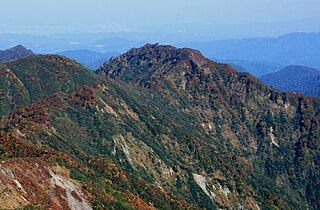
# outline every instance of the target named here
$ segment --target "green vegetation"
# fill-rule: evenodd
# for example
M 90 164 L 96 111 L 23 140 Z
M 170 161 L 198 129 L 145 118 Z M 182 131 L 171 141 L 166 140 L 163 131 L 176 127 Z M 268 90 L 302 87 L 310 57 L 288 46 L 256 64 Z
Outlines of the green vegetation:
M 51 56 L 38 56 L 26 58 L 6 64 L 22 82 L 30 95 L 29 100 L 20 108 L 11 107 L 0 123 L 0 154 L 2 159 L 21 157 L 51 157 L 48 161 L 52 165 L 58 164 L 70 170 L 70 177 L 80 182 L 83 189 L 89 196 L 90 202 L 94 209 L 134 209 L 155 207 L 161 209 L 225 208 L 234 209 L 240 206 L 249 209 L 255 209 L 258 205 L 262 209 L 317 209 L 319 205 L 319 145 L 320 134 L 319 125 L 320 103 L 318 99 L 299 97 L 271 89 L 248 74 L 238 74 L 229 66 L 212 62 L 203 57 L 199 52 L 188 49 L 177 49 L 169 46 L 147 45 L 142 48 L 133 50 L 107 63 L 98 73 L 105 76 L 98 76 L 81 66 L 63 57 Z

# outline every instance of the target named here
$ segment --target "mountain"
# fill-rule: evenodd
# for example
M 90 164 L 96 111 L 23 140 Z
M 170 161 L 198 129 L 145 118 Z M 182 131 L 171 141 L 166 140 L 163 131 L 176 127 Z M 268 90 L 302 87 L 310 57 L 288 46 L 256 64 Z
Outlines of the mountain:
M 194 180 L 203 191 L 219 207 L 226 207 L 222 202 L 217 204 L 219 198 L 215 197 L 219 193 L 213 189 L 225 189 L 227 193 L 231 192 L 229 199 L 239 196 L 238 192 L 244 190 L 242 183 L 246 183 L 246 191 L 258 195 L 254 198 L 249 195 L 237 204 L 244 204 L 246 199 L 252 201 L 246 208 L 256 208 L 253 200 L 268 194 L 270 200 L 258 204 L 264 208 L 285 205 L 280 208 L 290 208 L 291 202 L 298 206 L 314 206 L 315 197 L 311 198 L 311 194 L 319 192 L 315 188 L 305 189 L 305 184 L 314 186 L 318 181 L 312 174 L 318 170 L 312 166 L 312 161 L 317 159 L 314 143 L 318 139 L 317 135 L 319 100 L 297 95 L 283 93 L 269 88 L 248 74 L 237 74 L 230 66 L 212 62 L 202 56 L 199 52 L 188 49 L 178 49 L 168 46 L 147 45 L 143 48 L 132 50 L 128 53 L 118 57 L 107 63 L 100 69 L 99 73 L 105 74 L 110 78 L 116 78 L 131 84 L 137 84 L 145 88 L 159 90 L 168 101 L 170 106 L 175 106 L 187 113 L 192 113 L 198 123 L 209 136 L 208 143 L 203 136 L 202 140 L 190 136 L 193 132 L 190 128 L 174 136 L 183 136 L 172 142 L 179 142 L 180 148 L 184 148 L 182 141 L 192 141 L 188 144 L 190 150 L 184 151 L 175 149 L 175 157 L 179 157 L 183 160 L 190 158 L 197 168 L 192 174 Z M 233 177 L 244 179 L 234 186 L 218 184 L 213 177 L 217 170 L 223 174 L 224 183 L 238 183 Z M 156 134 L 162 134 L 159 123 L 154 129 Z M 220 170 L 223 168 L 234 169 L 234 174 Z M 199 206 L 203 207 L 195 194 L 191 192 Z M 293 188 L 301 192 L 302 197 L 294 192 Z M 235 208 L 236 202 L 229 206 L 229 208 Z M 215 156 L 222 162 L 215 162 Z M 220 187 L 214 187 L 210 190 L 211 185 Z M 191 118 L 188 123 L 193 124 Z M 307 134 L 312 130 L 312 135 Z M 184 162 L 184 167 L 189 164 Z M 308 111 L 310 116 L 305 115 Z M 308 159 L 306 153 L 310 154 Z M 307 164 L 302 166 L 302 162 Z M 186 182 L 186 177 L 182 178 Z
M 65 56 L 74 60 L 89 68 L 90 69 L 95 70 L 99 68 L 104 62 L 112 57 L 121 54 L 116 52 L 102 53 L 96 52 L 88 50 L 68 50 L 70 51 L 57 52 L 56 54 L 60 55 Z
M 210 58 L 239 60 L 271 62 L 285 66 L 290 65 L 303 65 L 315 68 L 320 68 L 320 63 L 319 59 L 320 51 L 320 33 L 291 33 L 285 35 L 273 38 L 255 38 L 237 39 L 208 42 L 195 42 L 176 44 L 180 47 L 189 47 L 200 50 L 206 56 Z
M 216 61 L 222 63 L 226 63 L 230 65 L 238 71 L 241 72 L 247 72 L 257 77 L 270 73 L 278 71 L 284 67 L 282 65 L 268 62 L 260 61 L 251 61 L 239 60 L 225 59 L 227 60 L 219 59 L 214 59 L 216 58 L 210 60 Z
M 297 92 L 312 96 L 320 96 L 320 71 L 309 67 L 304 66 L 292 65 L 293 66 L 288 66 L 284 68 L 279 71 L 259 77 L 260 80 L 269 85 L 280 90 L 285 91 L 290 91 Z
M 17 46 L 11 48 L 3 51 L 0 50 L 0 62 L 4 62 L 14 60 L 19 58 L 26 57 L 34 54 L 33 53 L 31 50 L 27 50 L 25 47 L 21 45 L 17 45 Z
M 57 52 L 71 51 L 76 50 L 88 50 L 96 52 L 106 53 L 111 52 L 116 52 L 123 53 L 132 48 L 133 47 L 139 47 L 146 42 L 140 40 L 145 40 L 145 38 L 155 37 L 159 34 L 157 32 L 151 34 L 147 32 L 111 32 L 107 33 L 103 32 L 96 32 L 88 33 L 84 32 L 66 33 L 55 33 L 49 32 L 45 34 L 33 34 L 36 29 L 27 32 L 23 33 L 23 32 L 20 33 L 16 31 L 12 33 L 4 33 L 6 32 L 0 34 L 0 48 L 6 49 L 17 44 L 17 43 L 21 43 L 31 49 L 37 54 L 53 54 Z M 4 30 L 0 30 L 2 32 Z
M 123 209 L 153 209 L 152 205 L 165 208 L 192 208 L 187 202 L 158 187 L 153 181 L 146 181 L 138 176 L 139 172 L 133 173 L 136 168 L 130 165 L 122 149 L 122 138 L 129 136 L 135 130 L 146 139 L 150 132 L 132 109 L 132 99 L 138 102 L 142 112 L 147 98 L 151 102 L 151 95 L 145 91 L 112 81 L 105 81 L 98 77 L 95 73 L 64 57 L 53 55 L 40 55 L 26 58 L 7 63 L 2 67 L 6 70 L 1 74 L 4 78 L 11 77 L 25 88 L 26 92 L 20 92 L 26 99 L 30 95 L 31 100 L 26 101 L 24 106 L 19 106 L 13 103 L 8 103 L 13 111 L 2 117 L 0 124 L 0 157 L 3 161 L 0 165 L 0 191 L 9 193 L 0 194 L 0 208 L 15 208 L 27 205 L 31 207 L 75 209 L 90 209 L 89 202 L 94 208 Z M 165 179 L 166 175 L 157 174 L 156 170 L 161 170 L 170 174 L 172 170 L 165 165 L 155 152 L 132 134 L 130 145 L 139 141 L 139 146 L 144 148 L 142 158 L 151 157 L 156 165 L 151 175 L 144 173 L 144 178 L 154 180 L 154 174 L 159 179 Z M 0 90 L 5 97 L 15 86 Z M 31 95 L 39 86 L 38 94 Z M 128 93 L 128 99 L 123 95 L 124 91 Z M 136 161 L 141 157 L 137 156 L 132 160 Z M 142 126 L 139 131 L 136 126 Z M 25 66 L 24 71 L 19 68 Z M 53 81 L 48 84 L 48 79 Z M 120 132 L 123 128 L 123 136 Z M 150 170 L 152 165 L 147 166 Z M 150 159 L 149 164 L 153 164 Z
M 1 91 L 5 97 L 15 88 L 25 88 L 26 92 L 18 92 L 27 99 L 30 93 L 30 100 L 21 105 L 9 104 L 10 110 L 3 112 L 0 124 L 0 193 L 0 208 L 27 208 L 104 209 L 272 209 L 319 209 L 319 139 L 320 99 L 292 93 L 284 93 L 269 87 L 247 73 L 239 73 L 228 65 L 214 62 L 206 58 L 198 51 L 190 49 L 148 44 L 140 48 L 133 49 L 105 63 L 96 73 L 62 56 L 43 55 L 16 60 L 2 65 L 2 78 L 17 78 L 17 85 L 11 87 L 9 83 Z M 49 89 L 41 88 L 36 95 L 31 93 L 48 82 L 48 74 L 54 77 Z M 65 77 L 72 84 L 72 88 L 65 88 Z
M 0 65 L 0 73 L 1 71 L 0 80 L 1 81 L 0 87 L 2 91 L 0 92 L 1 102 L 0 116 L 17 107 L 28 105 L 33 102 L 43 98 L 58 91 L 72 92 L 80 88 L 85 84 L 93 84 L 96 79 L 96 75 L 87 71 L 79 64 L 64 57 L 53 55 L 34 55 Z

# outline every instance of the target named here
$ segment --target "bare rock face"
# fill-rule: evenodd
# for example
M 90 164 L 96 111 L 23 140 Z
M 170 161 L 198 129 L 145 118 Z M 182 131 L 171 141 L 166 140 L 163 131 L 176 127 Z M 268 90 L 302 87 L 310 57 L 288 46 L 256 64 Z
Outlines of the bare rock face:
M 16 159 L 12 160 L 4 161 L 0 164 L 0 204 L 1 208 L 11 209 L 24 207 L 30 205 L 40 206 L 49 209 L 92 209 L 86 201 L 85 196 L 79 187 L 79 183 L 66 176 L 68 174 L 61 174 L 58 172 L 60 168 L 55 169 L 49 166 L 44 162 L 38 159 Z

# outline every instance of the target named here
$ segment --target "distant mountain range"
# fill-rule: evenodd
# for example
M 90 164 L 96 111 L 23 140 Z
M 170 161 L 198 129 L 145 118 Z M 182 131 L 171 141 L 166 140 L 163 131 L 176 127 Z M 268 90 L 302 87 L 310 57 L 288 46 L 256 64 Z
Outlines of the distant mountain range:
M 239 70 L 244 70 L 258 77 L 279 70 L 285 66 L 292 65 L 303 65 L 318 69 L 320 68 L 320 43 L 320 33 L 292 33 L 273 38 L 257 38 L 235 39 L 201 42 L 189 42 L 174 44 L 179 47 L 188 47 L 200 50 L 206 57 L 211 58 L 215 61 L 227 63 L 235 67 Z M 36 53 L 44 54 L 61 53 L 68 51 L 80 51 L 87 50 L 103 54 L 108 53 L 123 53 L 132 48 L 141 46 L 146 43 L 145 39 L 147 35 L 142 33 L 127 34 L 128 38 L 123 38 L 124 34 L 120 33 L 83 33 L 65 34 L 43 35 L 13 34 L 0 34 L 0 48 L 6 48 L 14 45 L 18 43 L 22 43 Z M 79 57 L 79 52 L 74 52 L 78 55 L 72 55 L 68 53 L 69 56 L 90 68 L 94 69 L 102 63 L 102 60 L 96 60 L 97 54 L 88 52 L 92 57 L 88 56 L 84 59 Z M 149 34 L 150 38 L 157 36 Z M 190 40 L 197 40 L 196 38 Z
M 272 73 L 259 77 L 260 80 L 269 85 L 282 91 L 291 91 L 301 93 L 312 96 L 320 96 L 320 72 L 319 70 L 303 66 L 291 65 L 293 66 L 288 66 L 277 72 Z
M 207 57 L 221 59 L 243 60 L 251 62 L 268 62 L 284 66 L 291 65 L 303 65 L 315 68 L 320 68 L 320 33 L 293 33 L 273 38 L 257 38 L 237 39 L 217 41 L 207 42 L 193 42 L 176 44 L 180 47 L 188 47 L 197 49 L 204 53 Z
M 97 70 L 105 61 L 110 59 L 111 57 L 116 56 L 127 51 L 132 48 L 141 46 L 146 43 L 143 41 L 133 41 L 125 39 L 119 38 L 110 38 L 98 40 L 88 45 L 83 47 L 88 49 L 69 50 L 54 53 L 56 54 L 65 56 L 75 60 L 92 70 Z
M 80 63 L 89 68 L 89 69 L 96 70 L 107 60 L 114 56 L 121 54 L 116 52 L 102 53 L 96 52 L 89 50 L 68 50 L 70 51 L 57 52 L 56 54 L 65 56 L 74 60 L 75 60 Z
M 102 53 L 115 52 L 123 53 L 130 49 L 134 47 L 139 47 L 147 42 L 142 40 L 136 39 L 128 39 L 117 37 L 113 37 L 117 35 L 101 33 L 90 33 L 68 34 L 41 35 L 21 34 L 10 34 L 0 33 L 0 49 L 5 49 L 15 45 L 17 45 L 17 43 L 22 44 L 28 48 L 32 49 L 35 53 L 40 54 L 52 54 L 58 52 L 73 50 L 88 50 Z
M 14 60 L 20 58 L 26 57 L 34 54 L 31 50 L 27 50 L 24 46 L 20 45 L 18 45 L 16 46 L 6 50 L 0 51 L 0 62 L 4 62 Z
M 261 61 L 253 61 L 239 60 L 225 59 L 227 60 L 214 58 L 210 60 L 228 64 L 235 68 L 237 71 L 242 72 L 247 72 L 257 77 L 270 73 L 278 71 L 284 67 L 283 65 L 273 63 L 269 62 Z

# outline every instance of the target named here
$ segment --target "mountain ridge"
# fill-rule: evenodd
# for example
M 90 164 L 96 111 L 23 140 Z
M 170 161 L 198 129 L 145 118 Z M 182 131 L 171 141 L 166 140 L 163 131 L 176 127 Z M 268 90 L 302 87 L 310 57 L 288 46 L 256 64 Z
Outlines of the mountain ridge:
M 270 161 L 267 154 L 278 154 L 273 149 L 281 147 L 279 143 L 275 141 L 275 135 L 282 136 L 279 140 L 288 147 L 296 151 L 296 159 L 302 154 L 300 150 L 305 144 L 303 138 L 291 137 L 298 141 L 295 143 L 291 142 L 288 131 L 294 132 L 300 125 L 307 126 L 303 123 L 295 121 L 299 119 L 292 116 L 303 114 L 301 106 L 308 106 L 313 103 L 315 110 L 311 112 L 316 114 L 318 108 L 319 99 L 293 93 L 283 93 L 267 86 L 252 76 L 246 73 L 238 73 L 227 65 L 219 64 L 206 60 L 202 60 L 203 64 L 196 59 L 182 68 L 175 68 L 174 65 L 169 73 L 166 70 L 166 63 L 162 66 L 158 66 L 154 69 L 151 67 L 143 72 L 137 71 L 136 63 L 147 65 L 153 60 L 142 56 L 140 60 L 133 56 L 135 52 L 130 53 L 130 51 L 122 57 L 109 61 L 105 66 L 106 77 L 115 78 L 144 87 L 160 90 L 168 100 L 178 104 L 184 94 L 190 99 L 191 107 L 185 107 L 184 102 L 180 101 L 180 106 L 190 110 L 190 108 L 207 123 L 203 123 L 204 128 L 209 130 L 214 130 L 218 128 L 220 124 L 226 124 L 229 129 L 225 128 L 220 136 L 221 140 L 232 133 L 236 134 L 230 139 L 233 146 L 237 145 L 235 139 L 242 139 L 244 135 L 254 135 L 246 138 L 257 139 L 256 146 L 252 145 L 253 148 L 258 147 L 258 162 L 267 160 Z M 233 123 L 241 126 L 241 130 L 251 132 L 238 136 L 237 131 L 232 128 Z M 150 51 L 149 47 L 157 49 L 157 45 L 149 45 L 140 49 L 146 52 Z M 194 72 L 190 78 L 186 77 L 185 73 L 191 70 Z M 125 74 L 128 69 L 128 65 L 134 75 L 132 79 L 130 74 Z M 290 121 L 299 123 L 292 127 Z M 278 127 L 277 135 L 275 133 L 274 126 Z M 144 79 L 138 78 L 146 72 Z M 281 134 L 280 130 L 287 130 L 285 134 Z M 308 127 L 310 122 L 314 125 L 315 121 L 310 119 Z M 282 117 L 292 119 L 283 121 Z M 148 70 L 156 73 L 152 74 L 148 74 Z M 272 149 L 268 148 L 268 140 Z M 244 147 L 239 147 L 243 150 L 248 150 Z M 298 160 L 290 159 L 293 163 Z M 163 79 L 158 82 L 158 77 Z M 175 50 L 175 48 L 166 48 L 168 49 Z M 213 118 L 215 123 L 211 124 Z M 157 74 L 157 69 L 161 72 Z M 166 59 L 165 55 L 162 60 Z M 242 142 L 245 146 L 247 143 Z M 311 146 L 309 149 L 314 150 Z M 297 112 L 293 111 L 297 108 Z M 229 134 L 225 133 L 229 130 Z
M 16 60 L 9 61 L 0 65 L 0 72 L 1 70 L 0 78 L 1 82 L 0 87 L 12 92 L 12 94 L 8 95 L 4 92 L 0 92 L 2 99 L 0 114 L 0 116 L 17 105 L 17 107 L 28 105 L 32 102 L 40 99 L 49 94 L 52 94 L 57 91 L 62 91 L 69 92 L 81 87 L 85 84 L 92 84 L 96 79 L 96 75 L 86 70 L 79 64 L 65 57 L 54 55 L 33 55 Z
M 288 91 L 297 92 L 316 97 L 320 96 L 320 84 L 319 80 L 320 76 L 320 71 L 316 69 L 304 66 L 292 65 L 284 68 L 279 71 L 259 77 L 259 79 L 269 85 L 279 89 L 283 91 Z
M 54 90 L 43 90 L 44 97 L 40 97 L 25 106 L 8 111 L 0 122 L 0 146 L 0 157 L 5 161 L 15 161 L 15 158 L 43 157 L 52 151 L 63 154 L 61 160 L 52 154 L 49 164 L 61 167 L 70 174 L 70 178 L 79 182 L 79 187 L 85 195 L 84 200 L 93 208 L 128 209 L 151 208 L 168 209 L 214 209 L 218 208 L 233 209 L 237 208 L 258 209 L 278 208 L 290 209 L 319 208 L 319 192 L 319 146 L 320 99 L 292 93 L 285 93 L 269 87 L 247 73 L 237 73 L 230 65 L 215 63 L 202 56 L 199 51 L 151 44 L 132 50 L 107 62 L 97 72 L 100 76 L 92 76 L 93 72 L 66 58 L 41 56 L 33 64 L 29 58 L 14 62 L 6 68 L 19 72 L 16 76 L 22 79 L 24 74 L 20 66 L 39 66 L 38 76 L 41 81 L 46 75 L 39 72 L 55 72 L 58 66 L 70 79 L 77 73 L 74 88 L 69 91 L 61 88 L 65 80 L 58 81 Z M 43 62 L 43 58 L 48 59 L 53 62 Z M 20 183 L 24 189 L 26 183 Z M 45 192 L 50 196 L 50 190 Z
M 228 59 L 237 60 L 245 60 L 251 62 L 261 61 L 275 63 L 285 66 L 290 65 L 303 65 L 315 68 L 320 68 L 320 63 L 318 62 L 319 50 L 319 45 L 320 33 L 292 33 L 272 38 L 251 38 L 239 39 L 221 40 L 221 41 L 186 43 L 177 44 L 178 47 L 190 47 L 196 49 L 201 50 L 204 55 L 210 58 L 216 58 L 224 60 Z
M 0 62 L 6 62 L 20 58 L 26 57 L 34 54 L 31 50 L 27 50 L 24 46 L 20 45 L 17 45 L 9 49 L 1 51 L 0 49 Z
M 89 50 L 67 50 L 69 51 L 65 51 L 54 53 L 56 54 L 68 57 L 69 58 L 73 59 L 90 69 L 95 70 L 99 67 L 107 60 L 112 57 L 119 55 L 121 53 L 115 52 L 101 53 Z

